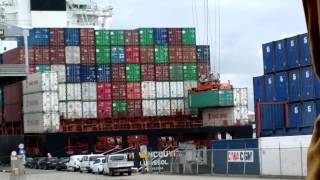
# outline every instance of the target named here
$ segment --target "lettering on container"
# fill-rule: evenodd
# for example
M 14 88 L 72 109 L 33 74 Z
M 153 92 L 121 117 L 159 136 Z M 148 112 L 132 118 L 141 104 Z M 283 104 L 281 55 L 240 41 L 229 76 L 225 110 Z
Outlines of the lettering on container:
M 270 51 L 270 47 L 268 45 L 266 48 L 267 53 L 271 52 Z
M 293 40 L 290 41 L 291 47 L 295 47 L 293 46 L 295 45 Z
M 298 114 L 299 112 L 298 107 L 294 107 L 294 114 Z
M 307 44 L 307 37 L 304 37 L 304 44 Z
M 228 162 L 254 162 L 254 151 L 252 150 L 249 150 L 245 151 L 229 151 L 227 152 L 227 156 Z
M 292 74 L 292 79 L 295 80 L 296 80 L 296 74 Z

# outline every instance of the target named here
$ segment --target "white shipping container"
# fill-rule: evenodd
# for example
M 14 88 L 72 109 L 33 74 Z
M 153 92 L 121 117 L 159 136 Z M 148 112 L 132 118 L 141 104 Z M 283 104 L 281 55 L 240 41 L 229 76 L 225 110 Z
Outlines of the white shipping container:
M 184 99 L 171 99 L 171 115 L 173 115 L 182 114 L 180 113 L 184 114 Z
M 156 97 L 159 98 L 169 98 L 170 96 L 170 86 L 169 82 L 156 82 Z
M 156 116 L 156 100 L 142 100 L 142 106 L 143 116 Z
M 171 111 L 170 110 L 170 100 L 168 99 L 163 99 L 155 101 L 157 102 L 157 116 L 169 116 Z
M 66 97 L 67 90 L 66 89 L 66 84 L 59 84 L 58 94 L 59 96 L 59 101 L 66 101 L 67 98 Z
M 202 111 L 203 122 L 203 126 L 224 126 L 242 124 L 248 120 L 248 108 L 245 106 L 239 106 L 239 107 L 219 108 L 209 108 Z
M 26 113 L 48 112 L 58 112 L 59 109 L 58 104 L 58 93 L 56 92 L 43 92 L 39 93 L 29 94 L 23 96 L 23 102 L 24 106 L 23 107 L 23 112 Z
M 58 91 L 58 86 L 57 73 L 55 72 L 47 72 L 43 73 L 36 73 L 28 75 L 26 80 L 24 81 L 23 82 L 23 94 L 27 94 L 40 92 L 47 91 Z
M 142 97 L 142 99 L 154 99 L 156 97 L 155 88 L 156 88 L 155 85 L 155 81 L 143 81 L 141 85 Z
M 67 117 L 67 103 L 65 102 L 59 102 L 59 115 L 66 117 Z
M 248 89 L 246 88 L 236 88 L 233 90 L 234 104 L 236 106 L 248 106 Z
M 267 137 L 259 138 L 260 159 L 260 163 L 261 175 L 290 176 L 307 176 L 307 152 L 311 139 L 311 135 L 302 135 L 300 136 L 291 136 L 271 137 Z
M 191 110 L 189 106 L 189 100 L 190 99 L 186 98 L 184 100 L 184 114 L 188 115 L 191 114 Z
M 81 100 L 82 96 L 81 98 L 81 83 L 67 83 L 67 100 Z
M 36 133 L 53 132 L 57 132 L 59 129 L 59 124 L 60 126 L 59 119 L 59 114 L 57 113 L 31 113 L 29 114 L 24 114 L 24 132 L 27 133 Z
M 75 118 L 82 118 L 82 102 L 80 101 L 68 101 L 67 104 L 67 117 L 68 119 Z
M 190 81 L 186 81 L 182 82 L 184 83 L 184 97 L 188 97 L 188 91 L 192 89 L 192 88 L 196 88 L 197 86 L 197 81 L 191 80 Z
M 174 98 L 183 97 L 184 97 L 183 81 L 177 81 L 175 82 L 170 82 L 170 97 Z
M 65 83 L 66 81 L 66 72 L 65 65 L 51 65 L 51 70 L 52 72 L 56 72 L 58 77 L 58 82 L 61 83 Z
M 82 100 L 86 101 L 95 100 L 97 99 L 97 96 L 96 83 L 92 83 L 92 82 L 90 83 L 82 83 Z
M 87 102 L 83 102 L 83 118 L 97 118 L 97 105 L 96 101 L 92 101 Z
M 66 64 L 80 64 L 80 47 L 78 46 L 66 46 L 65 49 L 66 60 Z

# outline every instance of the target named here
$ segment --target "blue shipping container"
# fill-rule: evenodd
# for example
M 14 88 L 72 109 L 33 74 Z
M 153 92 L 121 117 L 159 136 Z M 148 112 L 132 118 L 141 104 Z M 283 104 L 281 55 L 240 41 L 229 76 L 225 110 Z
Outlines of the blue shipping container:
M 96 82 L 96 69 L 95 65 L 81 65 L 81 82 Z
M 97 82 L 111 82 L 112 77 L 111 76 L 111 66 L 109 65 L 97 65 Z
M 197 45 L 196 47 L 197 55 L 197 59 L 198 63 L 209 63 L 210 65 L 210 46 L 206 45 Z
M 68 46 L 79 46 L 80 44 L 80 29 L 78 28 L 65 28 L 64 31 L 64 35 L 65 45 Z
M 112 63 L 118 64 L 123 63 L 125 63 L 125 48 L 122 46 L 112 46 L 111 51 L 111 59 Z
M 34 28 L 29 31 L 29 38 L 28 36 L 29 40 L 28 39 L 30 46 L 37 45 L 49 45 L 49 29 L 47 28 Z
M 153 32 L 155 44 L 160 45 L 167 45 L 168 43 L 168 32 L 166 28 L 154 28 L 153 30 L 154 34 Z
M 258 175 L 260 172 L 259 154 L 258 143 L 258 139 L 241 139 L 237 140 L 217 140 L 212 142 L 213 156 L 214 170 L 213 168 L 214 173 L 221 174 L 253 174 Z
M 284 101 L 288 99 L 288 79 L 287 72 L 280 72 L 276 74 L 275 75 L 275 97 L 276 101 Z
M 283 104 L 260 104 L 260 120 L 261 128 L 262 130 L 279 129 L 284 128 L 286 123 L 286 119 L 285 115 L 286 115 L 285 109 L 285 105 Z
M 307 33 L 305 34 L 299 35 L 299 49 L 300 65 L 302 66 L 311 65 L 312 63 L 310 52 L 309 46 L 308 43 L 308 38 Z
M 289 71 L 289 88 L 289 101 L 297 101 L 301 99 L 301 88 L 300 73 L 299 69 L 295 69 L 297 70 L 293 70 Z
M 274 43 L 272 42 L 265 44 L 262 45 L 263 51 L 263 56 L 264 72 L 265 74 L 272 73 L 274 70 Z
M 288 38 L 286 44 L 287 42 L 287 53 L 288 67 L 291 68 L 296 68 L 300 66 L 299 57 L 299 55 L 298 36 L 293 36 L 295 37 Z
M 3 64 L 3 54 L 0 54 L 0 64 Z
M 264 84 L 264 76 L 260 76 L 258 77 L 254 77 L 253 80 L 254 97 L 254 102 L 261 102 L 265 100 L 265 96 L 264 91 L 265 91 Z
M 275 42 L 275 58 L 274 65 L 275 71 L 281 71 L 287 69 L 287 55 L 286 44 L 286 40 L 284 39 L 282 40 L 278 40 L 280 41 Z
M 304 102 L 303 105 L 302 119 L 303 121 L 302 127 L 309 127 L 314 125 L 314 121 L 315 121 L 317 115 L 316 108 L 316 103 L 313 101 L 307 101 L 309 102 Z
M 3 93 L 3 89 L 4 88 L 0 87 L 0 111 L 2 108 L 4 103 L 4 99 L 2 98 L 4 98 Z
M 303 100 L 309 100 L 314 99 L 315 95 L 315 91 L 314 82 L 315 82 L 314 77 L 314 73 L 312 67 L 309 66 L 309 67 L 302 68 L 301 71 L 300 77 L 301 79 L 301 96 Z
M 302 107 L 301 103 L 290 103 L 289 106 L 289 120 L 288 127 L 291 128 L 297 128 L 301 127 L 302 123 Z
M 264 85 L 265 87 L 265 101 L 270 102 L 274 101 L 275 99 L 275 94 L 274 75 L 265 75 L 264 79 L 265 83 Z
M 71 65 L 67 65 L 66 72 L 66 78 L 67 82 L 81 82 L 81 78 L 80 76 L 81 72 L 81 68 L 80 65 L 77 65 L 73 64 Z

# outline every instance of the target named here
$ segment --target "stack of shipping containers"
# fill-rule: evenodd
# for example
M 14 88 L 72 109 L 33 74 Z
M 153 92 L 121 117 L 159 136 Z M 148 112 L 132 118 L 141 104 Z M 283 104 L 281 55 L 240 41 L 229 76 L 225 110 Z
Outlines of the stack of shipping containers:
M 320 111 L 320 100 L 319 102 L 320 83 L 313 70 L 308 44 L 308 39 L 307 34 L 303 34 L 273 42 L 267 43 L 262 45 L 263 51 L 264 75 L 262 76 L 253 78 L 254 90 L 254 97 L 256 108 L 256 114 L 258 126 L 258 135 L 263 136 L 288 135 L 292 135 L 311 134 L 315 118 Z
M 188 100 L 188 90 L 197 86 L 198 75 L 208 75 L 210 71 L 210 59 L 209 46 L 196 46 L 195 28 L 142 28 L 131 30 L 96 30 L 88 28 L 83 29 L 75 28 L 35 28 L 30 31 L 30 35 L 28 39 L 29 46 L 30 73 L 53 71 L 58 73 L 58 90 L 59 112 L 62 119 L 109 119 L 161 116 L 188 115 L 190 111 Z M 5 121 L 22 122 L 22 87 L 21 82 L 4 88 L 5 100 L 4 117 Z M 22 39 L 18 39 L 18 48 L 9 51 L 4 54 L 4 63 L 11 64 L 19 64 L 24 63 L 24 45 Z M 14 97 L 9 96 L 14 92 Z M 8 111 L 19 113 L 8 113 Z M 14 115 L 20 117 L 9 117 Z M 12 126 L 17 128 L 21 126 Z

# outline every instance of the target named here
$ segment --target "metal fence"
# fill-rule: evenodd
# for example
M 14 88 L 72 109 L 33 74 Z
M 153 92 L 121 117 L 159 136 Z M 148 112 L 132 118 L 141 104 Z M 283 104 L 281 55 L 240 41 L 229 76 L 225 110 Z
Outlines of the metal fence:
M 188 151 L 176 151 L 154 152 L 150 152 L 147 161 L 147 167 L 150 173 L 179 174 L 223 174 L 250 175 L 267 176 L 306 177 L 306 169 L 307 147 L 293 147 L 291 148 L 259 148 L 237 149 L 217 149 L 213 150 L 211 149 Z

